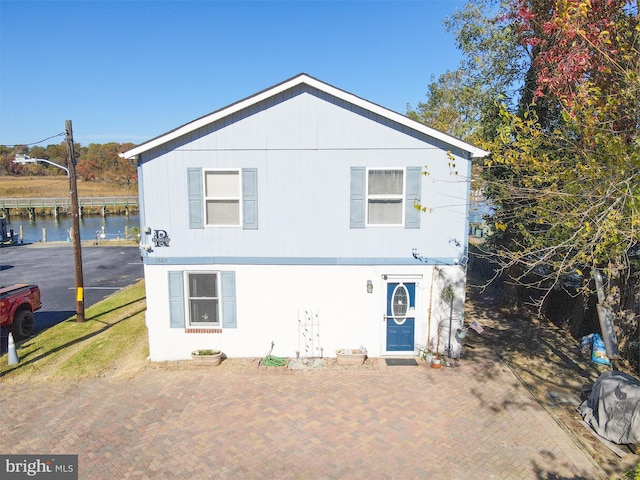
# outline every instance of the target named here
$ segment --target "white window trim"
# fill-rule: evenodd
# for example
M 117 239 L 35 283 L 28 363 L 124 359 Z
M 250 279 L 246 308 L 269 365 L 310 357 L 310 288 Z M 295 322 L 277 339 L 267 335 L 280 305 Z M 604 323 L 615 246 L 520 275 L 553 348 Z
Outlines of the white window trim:
M 202 185 L 203 199 L 203 215 L 205 228 L 235 228 L 242 227 L 243 223 L 243 205 L 242 203 L 243 199 L 242 182 L 242 170 L 234 168 L 210 168 L 208 169 L 203 169 Z M 232 172 L 238 174 L 238 197 L 211 197 L 207 196 L 206 181 L 207 174 L 212 172 Z M 238 224 L 211 224 L 207 223 L 207 200 L 235 200 L 238 200 L 239 209 Z
M 404 228 L 405 224 L 406 192 L 406 187 L 407 175 L 405 167 L 367 167 L 365 174 L 365 222 L 365 226 L 369 228 L 384 227 L 391 227 Z M 401 170 L 403 173 L 403 178 L 402 193 L 397 195 L 391 195 L 369 194 L 369 171 L 381 171 L 383 170 Z M 401 209 L 401 222 L 397 224 L 371 224 L 369 221 L 369 199 L 395 199 L 401 199 L 402 208 Z
M 222 309 L 221 286 L 221 272 L 216 270 L 190 270 L 186 271 L 183 271 L 184 301 L 185 317 L 185 328 L 203 328 L 218 329 L 222 328 Z M 218 300 L 218 317 L 219 321 L 217 323 L 211 322 L 192 322 L 191 319 L 190 302 L 192 298 L 190 295 L 190 289 L 189 276 L 192 274 L 216 274 L 216 297 L 192 297 L 195 298 L 205 298 L 207 299 L 214 298 Z

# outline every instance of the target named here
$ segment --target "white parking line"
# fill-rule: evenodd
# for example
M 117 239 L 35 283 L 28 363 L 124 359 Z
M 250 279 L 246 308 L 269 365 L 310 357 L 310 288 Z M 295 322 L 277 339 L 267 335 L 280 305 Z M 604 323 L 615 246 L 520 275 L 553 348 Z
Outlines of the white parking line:
M 118 290 L 126 287 L 83 287 L 85 291 L 86 290 Z M 75 290 L 77 288 L 75 287 L 70 287 L 67 289 L 71 290 Z

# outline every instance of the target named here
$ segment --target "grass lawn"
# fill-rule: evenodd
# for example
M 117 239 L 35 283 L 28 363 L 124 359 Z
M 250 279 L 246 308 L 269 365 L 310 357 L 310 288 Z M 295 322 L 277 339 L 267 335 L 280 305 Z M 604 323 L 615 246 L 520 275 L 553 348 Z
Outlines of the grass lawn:
M 148 343 L 144 315 L 146 304 L 144 280 L 126 288 L 85 310 L 85 322 L 77 323 L 75 315 L 60 324 L 56 325 L 21 343 L 16 349 L 20 362 L 16 365 L 8 365 L 8 356 L 4 355 L 0 362 L 0 376 L 4 379 L 21 380 L 68 379 L 99 376 L 105 372 L 128 363 L 140 364 L 148 357 Z
M 3 198 L 65 198 L 69 196 L 69 178 L 63 175 L 55 176 L 0 176 L 0 185 L 2 186 Z M 137 196 L 137 185 L 125 186 L 117 183 L 96 181 L 87 182 L 78 178 L 77 183 L 78 193 L 79 197 L 133 196 Z

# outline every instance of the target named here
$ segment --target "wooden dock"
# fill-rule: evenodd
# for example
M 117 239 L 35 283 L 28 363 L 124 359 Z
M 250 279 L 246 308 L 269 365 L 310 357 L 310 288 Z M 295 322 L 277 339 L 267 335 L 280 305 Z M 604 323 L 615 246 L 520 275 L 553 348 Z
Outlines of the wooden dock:
M 51 198 L 12 198 L 0 199 L 0 209 L 6 219 L 13 215 L 21 215 L 26 212 L 30 218 L 34 218 L 37 214 L 52 215 L 57 218 L 61 214 L 65 214 L 71 212 L 71 198 L 53 197 Z M 110 211 L 123 212 L 127 215 L 132 211 L 138 211 L 138 196 L 112 196 L 110 197 L 82 197 L 78 198 L 78 202 L 81 216 L 84 214 L 83 210 L 99 211 L 105 217 Z

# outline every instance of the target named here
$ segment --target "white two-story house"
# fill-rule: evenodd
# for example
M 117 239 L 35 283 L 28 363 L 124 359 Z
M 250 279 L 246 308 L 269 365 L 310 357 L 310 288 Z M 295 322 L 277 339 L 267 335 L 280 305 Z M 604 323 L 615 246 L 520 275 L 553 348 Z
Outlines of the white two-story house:
M 478 148 L 307 75 L 301 74 L 150 140 L 122 154 L 138 163 L 142 251 L 146 285 L 150 357 L 154 361 L 185 359 L 197 348 L 219 348 L 229 357 L 262 357 L 274 346 L 274 356 L 332 357 L 338 348 L 366 347 L 369 356 L 414 355 L 428 343 L 458 355 L 461 347 L 455 332 L 463 322 L 471 163 L 471 157 L 486 154 Z M 454 299 L 441 294 L 443 290 L 454 293 Z

